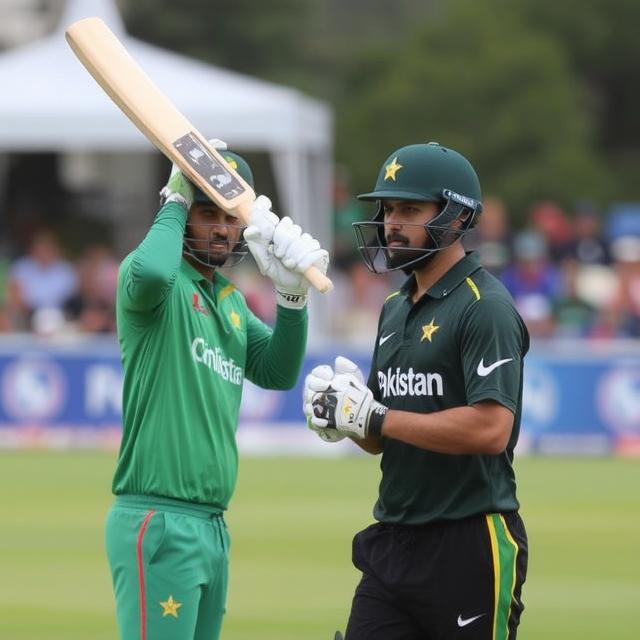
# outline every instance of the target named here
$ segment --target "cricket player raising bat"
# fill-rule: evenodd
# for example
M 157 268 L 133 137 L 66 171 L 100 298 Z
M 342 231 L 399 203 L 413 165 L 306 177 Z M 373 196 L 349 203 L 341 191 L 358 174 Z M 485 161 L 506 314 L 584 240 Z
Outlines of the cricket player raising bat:
M 307 324 L 306 306 L 308 282 L 302 275 L 312 264 L 326 274 L 329 254 L 288 218 L 277 219 L 266 196 L 259 196 L 252 205 L 247 229 L 207 198 L 175 168 L 161 194 L 163 203 L 148 234 L 120 266 L 117 295 L 117 327 L 124 371 L 123 406 L 124 431 L 113 484 L 115 502 L 107 517 L 106 546 L 113 579 L 119 630 L 121 639 L 175 640 L 218 639 L 227 597 L 229 537 L 223 516 L 236 485 L 238 455 L 235 437 L 244 377 L 266 389 L 290 389 L 297 381 L 306 344 Z M 274 282 L 277 299 L 277 319 L 273 331 L 252 314 L 240 292 L 218 270 L 233 264 L 245 255 L 250 250 L 262 272 Z M 253 178 L 247 162 L 217 141 L 224 159 L 253 187 Z

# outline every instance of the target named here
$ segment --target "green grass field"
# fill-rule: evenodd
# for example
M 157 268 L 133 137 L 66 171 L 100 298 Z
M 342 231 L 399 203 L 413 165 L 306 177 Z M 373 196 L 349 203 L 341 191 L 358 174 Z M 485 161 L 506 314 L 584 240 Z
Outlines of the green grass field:
M 336 628 L 344 628 L 352 593 L 359 576 L 349 563 L 352 534 L 369 523 L 378 479 L 377 458 L 358 457 L 343 459 L 273 458 L 241 460 L 239 487 L 227 519 L 232 535 L 232 583 L 223 640 L 330 640 Z M 528 458 L 517 460 L 523 516 L 528 528 L 530 547 L 529 577 L 524 590 L 525 608 L 519 638 L 526 640 L 633 640 L 640 638 L 640 466 L 639 460 Z M 0 639 L 5 640 L 94 640 L 116 638 L 110 580 L 103 551 L 102 522 L 111 499 L 108 488 L 115 458 L 110 453 L 0 452 L 1 513 L 0 534 Z

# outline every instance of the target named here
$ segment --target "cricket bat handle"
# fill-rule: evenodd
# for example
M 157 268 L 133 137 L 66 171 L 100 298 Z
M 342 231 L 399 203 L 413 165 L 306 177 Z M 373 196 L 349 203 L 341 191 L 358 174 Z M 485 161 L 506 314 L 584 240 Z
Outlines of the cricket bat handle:
M 331 280 L 316 267 L 312 265 L 304 271 L 304 277 L 310 282 L 312 286 L 322 293 L 329 293 L 333 288 L 333 284 Z

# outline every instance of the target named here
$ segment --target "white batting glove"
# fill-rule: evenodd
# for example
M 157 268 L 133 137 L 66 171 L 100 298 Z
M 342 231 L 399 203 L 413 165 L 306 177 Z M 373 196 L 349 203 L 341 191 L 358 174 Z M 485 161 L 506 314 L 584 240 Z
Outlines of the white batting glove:
M 172 163 L 170 175 L 167 184 L 160 190 L 160 202 L 161 206 L 169 202 L 176 202 L 181 205 L 188 211 L 193 203 L 195 195 L 193 185 L 184 175 L 176 164 Z M 227 150 L 227 143 L 219 139 L 215 138 L 208 141 L 211 146 L 218 150 Z
M 306 377 L 303 389 L 303 412 L 306 418 L 308 428 L 317 434 L 324 441 L 333 443 L 344 439 L 345 435 L 335 429 L 330 429 L 323 427 L 316 426 L 312 420 L 314 417 L 312 403 L 313 398 L 316 394 L 318 388 L 326 388 L 335 375 L 334 370 L 328 365 L 319 365 L 312 370 Z
M 334 427 L 329 426 L 327 421 L 317 417 L 314 413 L 313 401 L 315 396 L 326 391 L 332 384 L 333 379 L 338 375 L 347 374 L 354 376 L 360 383 L 364 384 L 364 377 L 359 367 L 353 362 L 342 356 L 338 356 L 335 360 L 335 368 L 333 369 L 328 365 L 322 365 L 315 367 L 305 379 L 303 391 L 303 412 L 307 420 L 307 426 L 322 439 L 329 442 L 336 442 L 342 440 L 347 434 L 339 431 Z
M 253 243 L 261 246 L 255 247 L 265 253 L 272 242 L 275 229 L 280 221 L 278 217 L 271 209 L 272 204 L 269 198 L 263 195 L 259 195 L 251 206 L 248 225 L 244 232 L 244 237 L 248 244 Z
M 364 384 L 361 373 L 355 372 L 338 373 L 329 381 L 312 378 L 309 386 L 317 391 L 312 397 L 312 415 L 309 421 L 318 428 L 335 429 L 339 432 L 352 437 L 363 439 L 369 436 L 380 436 L 384 419 L 388 408 L 374 399 L 371 390 Z
M 329 259 L 327 251 L 321 248 L 319 242 L 305 232 L 288 217 L 278 221 L 272 233 L 267 214 L 263 212 L 264 203 L 258 205 L 259 197 L 251 208 L 251 225 L 244 231 L 244 237 L 261 273 L 269 277 L 275 285 L 278 304 L 288 308 L 302 309 L 306 304 L 309 283 L 303 275 L 304 271 L 311 265 L 315 265 L 322 273 L 326 273 Z M 255 213 L 256 224 L 252 224 Z M 259 224 L 261 220 L 265 221 L 263 225 Z

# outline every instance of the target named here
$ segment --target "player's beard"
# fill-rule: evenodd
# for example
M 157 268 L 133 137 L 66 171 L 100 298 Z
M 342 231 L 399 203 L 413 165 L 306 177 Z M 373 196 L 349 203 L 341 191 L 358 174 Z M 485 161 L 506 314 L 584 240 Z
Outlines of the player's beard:
M 228 238 L 216 233 L 210 233 L 209 237 L 204 239 L 197 239 L 193 237 L 185 237 L 184 242 L 190 253 L 197 261 L 207 266 L 216 267 L 221 267 L 226 263 L 229 258 L 232 248 Z
M 386 256 L 387 268 L 392 269 L 403 268 L 404 265 L 410 265 L 409 270 L 414 270 L 416 266 L 423 264 L 432 255 L 433 245 L 432 241 L 429 235 L 425 232 L 426 236 L 423 242 L 422 246 L 411 247 L 409 239 L 401 234 L 397 233 L 390 233 L 385 239 L 387 245 L 386 252 Z M 389 242 L 399 242 L 400 246 L 388 247 Z

